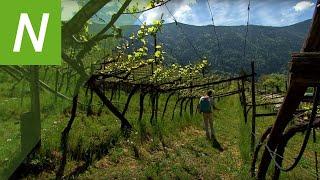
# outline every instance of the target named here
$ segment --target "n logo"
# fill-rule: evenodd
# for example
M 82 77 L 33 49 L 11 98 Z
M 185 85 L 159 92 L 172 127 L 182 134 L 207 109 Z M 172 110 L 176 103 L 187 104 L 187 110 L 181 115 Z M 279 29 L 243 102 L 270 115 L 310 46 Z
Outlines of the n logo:
M 0 65 L 60 65 L 61 63 L 61 0 L 48 0 L 50 1 L 42 0 L 11 0 L 6 2 L 6 6 L 0 7 L 0 16 L 6 19 L 0 29 Z
M 35 50 L 35 52 L 42 52 L 43 45 L 48 22 L 49 18 L 49 14 L 48 13 L 44 13 L 42 17 L 38 39 L 36 36 L 33 28 L 29 18 L 28 14 L 24 13 L 22 13 L 20 17 L 20 19 L 19 23 L 16 37 L 13 51 L 16 52 L 20 52 L 23 35 L 24 29 L 25 27 L 30 37 L 32 43 Z

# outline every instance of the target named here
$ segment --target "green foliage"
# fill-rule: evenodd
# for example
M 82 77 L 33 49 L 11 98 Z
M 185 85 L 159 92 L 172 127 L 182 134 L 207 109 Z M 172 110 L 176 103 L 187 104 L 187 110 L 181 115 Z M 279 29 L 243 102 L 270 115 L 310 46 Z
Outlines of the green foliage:
M 127 11 L 127 12 L 132 13 L 141 11 L 146 9 L 150 9 L 155 7 L 165 2 L 165 0 L 149 0 L 145 1 L 137 0 L 133 0 L 130 7 Z
M 269 92 L 273 92 L 277 93 L 284 92 L 285 90 L 285 86 L 287 82 L 286 81 L 286 76 L 282 74 L 278 74 L 274 73 L 273 74 L 265 75 L 261 76 L 259 81 L 259 85 L 263 87 L 260 88 L 266 89 Z
M 125 71 L 129 73 L 149 65 L 154 66 L 152 75 L 150 71 L 150 77 L 146 77 L 144 80 L 148 81 L 151 83 L 171 83 L 175 81 L 180 80 L 180 82 L 188 83 L 192 78 L 201 76 L 204 69 L 208 67 L 208 60 L 203 60 L 198 63 L 182 66 L 178 64 L 173 64 L 170 66 L 165 66 L 164 61 L 166 60 L 164 56 L 163 45 L 159 44 L 155 45 L 154 50 L 150 50 L 148 46 L 149 41 L 148 37 L 156 38 L 160 31 L 164 21 L 155 21 L 153 26 L 146 26 L 144 23 L 137 32 L 130 35 L 129 40 L 117 46 L 113 54 L 117 55 L 117 61 L 105 67 L 105 68 L 99 72 L 105 74 L 110 74 L 114 72 Z
M 207 177 L 218 178 L 248 178 L 248 135 L 243 131 L 249 129 L 244 126 L 240 126 L 240 119 L 241 110 L 238 102 L 233 97 L 226 99 L 218 104 L 224 109 L 215 114 L 215 120 L 219 139 L 230 149 L 224 154 L 218 154 L 205 139 L 201 125 L 202 117 L 198 114 L 191 116 L 184 113 L 182 117 L 171 120 L 171 114 L 167 113 L 157 126 L 150 125 L 151 108 L 149 104 L 145 109 L 145 115 L 141 122 L 137 122 L 138 116 L 138 96 L 134 96 L 126 116 L 134 128 L 133 135 L 127 140 L 121 139 L 119 131 L 119 123 L 110 111 L 103 109 L 100 115 L 89 117 L 85 115 L 85 103 L 87 99 L 85 92 L 81 91 L 78 113 L 70 135 L 67 171 L 71 171 L 84 162 L 89 154 L 93 154 L 97 161 L 109 159 L 106 169 L 95 169 L 98 164 L 94 164 L 89 171 L 84 174 L 84 178 L 101 176 L 106 177 L 152 177 L 179 178 L 186 179 Z M 107 40 L 103 43 L 97 44 L 83 60 L 83 69 L 91 72 L 96 68 L 92 65 L 107 60 L 100 57 L 107 57 L 118 60 L 102 69 L 100 74 L 109 74 L 120 71 L 130 73 L 137 69 L 150 65 L 155 65 L 154 72 L 147 80 L 149 84 L 172 82 L 181 80 L 180 84 L 189 85 L 197 78 L 202 77 L 202 73 L 214 60 L 219 53 L 226 64 L 221 69 L 234 73 L 241 66 L 245 65 L 247 61 L 241 62 L 241 51 L 243 27 L 230 28 L 224 27 L 218 28 L 218 33 L 222 35 L 224 51 L 217 52 L 216 44 L 209 28 L 197 28 L 183 25 L 190 39 L 194 42 L 202 53 L 209 57 L 196 63 L 189 63 L 195 58 L 195 54 L 186 44 L 185 38 L 171 25 L 163 25 L 163 21 L 155 21 L 153 26 L 142 25 L 135 31 L 129 31 L 125 28 L 127 40 L 123 41 L 117 40 L 122 34 L 122 30 L 114 26 L 111 31 L 112 43 Z M 9 89 L 10 83 L 3 83 L 0 87 L 0 109 L 3 114 L 0 120 L 2 126 L 0 142 L 5 145 L 0 149 L 0 163 L 7 167 L 8 159 L 16 155 L 20 147 L 19 117 L 22 112 L 29 110 L 30 100 L 24 97 L 30 94 L 25 82 L 19 84 L 18 88 L 13 87 Z M 61 133 L 65 127 L 70 115 L 70 101 L 57 99 L 56 95 L 41 91 L 42 135 L 42 148 L 38 158 L 32 161 L 32 165 L 43 166 L 49 160 L 52 166 L 60 164 L 61 152 L 59 152 Z M 289 54 L 292 49 L 286 46 L 282 48 L 283 44 L 293 37 L 297 39 L 295 30 L 252 27 L 252 35 L 259 38 L 249 41 L 248 57 L 255 57 L 260 68 L 267 64 L 266 57 L 276 59 L 272 66 L 263 71 L 267 72 L 280 65 L 278 57 Z M 70 74 L 68 83 L 58 79 L 59 91 L 63 89 L 65 94 L 72 97 L 72 90 L 78 77 L 66 64 L 57 69 L 50 69 L 48 77 L 44 73 L 45 69 L 41 69 L 41 79 L 53 87 L 55 82 L 53 70 L 60 74 Z M 64 44 L 65 51 L 73 58 L 83 48 L 83 44 L 89 41 L 92 36 L 90 29 L 93 25 L 88 22 L 81 31 L 75 36 L 76 44 Z M 283 75 L 277 74 L 261 77 L 261 84 L 266 86 L 282 88 Z M 112 101 L 121 110 L 126 99 L 125 92 L 121 92 L 117 100 Z M 152 0 L 144 5 L 150 9 L 164 1 L 158 0 Z M 142 158 L 133 157 L 132 147 L 145 151 L 140 152 Z M 173 109 L 176 98 L 168 104 L 168 111 Z M 160 97 L 159 108 L 164 106 L 165 97 Z M 271 48 L 270 44 L 281 47 L 270 53 Z M 158 44 L 152 48 L 154 37 L 159 38 Z M 93 111 L 98 111 L 100 104 L 94 104 Z M 54 177 L 53 172 L 45 172 L 45 176 Z M 141 6 L 132 7 L 131 11 L 138 11 Z M 182 65 L 173 62 L 174 55 Z M 298 43 L 290 42 L 294 50 Z M 0 74 L 0 81 L 8 77 Z M 94 95 L 93 102 L 99 102 L 98 98 Z M 129 166 L 125 162 L 132 162 L 137 163 Z M 271 30 L 276 31 L 277 36 L 269 32 Z M 134 166 L 141 169 L 131 171 Z M 221 92 L 226 89 L 219 89 L 215 92 Z M 141 136 L 146 137 L 142 142 Z M 281 38 L 284 34 L 289 36 Z M 83 4 L 88 1 L 82 0 Z
M 165 55 L 166 62 L 171 63 L 175 62 L 184 65 L 190 62 L 196 62 L 198 58 L 193 49 L 187 42 L 185 35 L 186 34 L 188 39 L 192 42 L 201 55 L 207 57 L 209 64 L 212 64 L 211 68 L 231 73 L 239 73 L 240 68 L 244 68 L 249 72 L 250 62 L 254 59 L 257 65 L 257 72 L 260 74 L 268 74 L 276 72 L 284 72 L 287 68 L 287 64 L 291 57 L 291 53 L 300 50 L 311 21 L 307 21 L 298 24 L 286 27 L 275 27 L 249 26 L 249 35 L 247 45 L 247 54 L 245 60 L 243 54 L 243 50 L 245 26 L 217 27 L 217 32 L 220 37 L 221 48 L 221 52 L 219 51 L 214 33 L 211 26 L 204 26 L 202 27 L 179 24 L 183 28 L 184 34 L 178 29 L 174 23 L 163 25 L 162 32 L 158 34 L 158 41 L 164 44 L 163 50 L 167 53 Z M 123 36 L 128 37 L 140 28 L 137 26 L 123 26 Z M 98 24 L 92 24 L 89 31 L 94 32 L 100 25 Z M 148 41 L 148 48 L 152 47 L 152 41 Z

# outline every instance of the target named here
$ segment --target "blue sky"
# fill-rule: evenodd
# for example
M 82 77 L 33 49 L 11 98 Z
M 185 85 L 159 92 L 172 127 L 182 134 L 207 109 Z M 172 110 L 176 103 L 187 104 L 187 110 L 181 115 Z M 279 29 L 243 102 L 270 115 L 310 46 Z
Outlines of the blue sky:
M 251 5 L 250 24 L 270 26 L 285 26 L 297 23 L 311 18 L 316 4 L 316 0 L 251 0 Z M 201 26 L 204 25 L 212 24 L 211 17 L 208 6 L 207 0 L 172 0 L 167 5 L 170 10 L 178 21 L 182 23 Z M 213 12 L 215 24 L 225 26 L 242 25 L 246 24 L 248 0 L 209 0 Z M 173 19 L 166 8 L 162 6 L 146 12 L 145 13 L 136 15 L 141 21 L 151 24 L 154 20 L 158 20 L 163 14 L 163 19 L 168 23 L 173 22 Z M 62 0 L 62 6 L 63 10 L 62 15 L 62 19 L 67 20 L 81 7 L 75 0 Z M 115 3 L 110 4 L 101 10 L 98 14 L 99 17 L 107 21 L 120 5 Z M 118 24 L 136 24 L 139 22 L 132 16 L 126 15 L 119 20 Z M 93 21 L 98 21 L 96 17 Z

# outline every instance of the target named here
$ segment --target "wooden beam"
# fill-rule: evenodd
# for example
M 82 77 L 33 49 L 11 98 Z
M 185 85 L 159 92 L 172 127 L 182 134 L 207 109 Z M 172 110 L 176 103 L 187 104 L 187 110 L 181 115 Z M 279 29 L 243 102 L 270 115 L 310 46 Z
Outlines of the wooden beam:
M 75 16 L 65 24 L 62 28 L 62 33 L 64 38 L 65 38 L 71 35 L 77 34 L 83 27 L 88 20 L 102 8 L 112 0 L 91 0 L 78 12 L 77 12 Z
M 265 148 L 263 153 L 259 167 L 257 178 L 260 179 L 265 179 L 267 171 L 271 161 L 271 158 L 269 150 L 274 151 L 278 145 L 281 138 L 284 130 L 293 117 L 293 115 L 302 100 L 307 89 L 310 84 L 314 82 L 314 77 L 310 77 L 308 73 L 313 74 L 317 72 L 312 72 L 300 71 L 300 67 L 294 66 L 297 64 L 306 64 L 299 62 L 304 60 L 298 60 L 299 56 L 293 54 L 293 59 L 291 69 L 290 85 L 286 96 L 277 116 L 276 120 L 271 131 L 267 145 L 269 149 Z M 310 29 L 309 34 L 302 48 L 301 52 L 316 52 L 320 50 L 320 37 L 319 33 L 320 25 L 320 10 L 319 6 L 320 4 L 320 0 L 318 0 L 315 10 L 312 24 Z M 302 56 L 306 57 L 306 53 Z M 307 65 L 308 67 L 312 68 L 311 66 Z M 319 64 L 314 61 L 313 63 Z M 306 72 L 306 75 L 302 74 Z
M 317 0 L 317 2 L 315 10 L 313 17 L 312 25 L 311 26 L 308 35 L 301 51 L 304 52 L 314 52 L 319 51 L 320 43 L 319 28 L 320 30 L 320 5 L 320 0 Z
M 183 86 L 175 88 L 167 89 L 167 91 L 175 91 L 188 89 L 193 88 L 197 88 L 205 86 L 214 85 L 215 85 L 228 82 L 235 81 L 248 78 L 253 76 L 256 74 L 252 74 L 248 75 L 232 78 L 218 81 L 206 83 L 204 84 L 200 84 L 189 86 Z

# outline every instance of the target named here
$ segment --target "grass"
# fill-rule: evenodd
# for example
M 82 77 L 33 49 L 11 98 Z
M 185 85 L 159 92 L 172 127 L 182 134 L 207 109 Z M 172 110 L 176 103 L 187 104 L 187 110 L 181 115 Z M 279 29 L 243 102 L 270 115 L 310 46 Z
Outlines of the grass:
M 296 168 L 289 172 L 282 172 L 280 178 L 281 179 L 316 179 L 314 155 L 314 151 L 320 148 L 320 143 L 312 143 L 312 136 L 310 136 L 309 142 L 307 146 L 306 150 L 301 160 Z M 287 145 L 286 150 L 284 156 L 283 167 L 285 168 L 290 166 L 294 162 L 294 158 L 298 155 L 304 136 L 304 134 L 300 133 L 292 138 Z M 266 129 L 268 127 L 272 125 L 276 117 L 260 117 L 256 119 L 256 137 L 259 138 Z M 257 108 L 257 113 L 267 113 L 272 112 L 272 109 L 263 107 Z M 272 162 L 269 168 L 268 174 L 268 178 L 271 178 L 275 166 L 273 162 Z M 250 128 L 248 127 L 246 128 L 248 129 L 243 131 L 243 135 L 249 137 L 250 135 Z M 249 156 L 245 158 L 250 160 L 249 152 L 251 148 L 244 150 L 244 156 Z M 248 126 L 252 126 L 251 125 L 251 115 L 249 112 L 249 118 Z M 250 144 L 250 138 L 243 138 L 249 141 L 245 143 Z M 319 133 L 317 133 L 317 139 L 320 139 Z M 257 144 L 258 142 L 257 138 L 256 140 Z M 243 128 L 246 129 L 245 125 Z M 262 147 L 262 152 L 264 149 Z M 261 151 L 260 156 L 261 158 Z
M 83 108 L 78 113 L 70 135 L 68 163 L 64 174 L 75 172 L 76 168 L 86 164 L 89 154 L 93 160 L 87 168 L 77 176 L 81 179 L 95 179 L 100 176 L 107 179 L 118 178 L 122 179 L 135 178 L 144 179 L 148 178 L 159 179 L 250 179 L 249 172 L 251 160 L 250 143 L 250 115 L 249 122 L 245 124 L 238 96 L 237 95 L 220 100 L 217 105 L 220 110 L 214 113 L 214 125 L 217 137 L 225 150 L 222 153 L 212 147 L 210 142 L 206 140 L 201 117 L 198 113 L 194 117 L 185 112 L 183 117 L 179 117 L 179 107 L 175 113 L 175 118 L 171 120 L 175 97 L 169 104 L 165 118 L 158 120 L 158 129 L 151 126 L 149 120 L 151 113 L 150 104 L 147 97 L 145 103 L 146 110 L 142 122 L 144 133 L 140 129 L 141 124 L 137 123 L 139 107 L 138 95 L 133 97 L 127 116 L 134 128 L 130 139 L 124 139 L 120 133 L 118 120 L 105 108 L 100 116 L 87 117 Z M 59 149 L 60 135 L 69 118 L 70 102 L 60 99 L 56 101 L 54 95 L 42 91 L 41 96 L 42 112 L 42 147 L 39 155 L 33 159 L 32 164 L 36 167 L 54 166 L 38 174 L 29 175 L 26 179 L 54 179 L 54 171 L 60 161 L 61 155 Z M 28 84 L 23 82 L 13 89 L 11 84 L 5 82 L 0 85 L 0 109 L 2 113 L 0 120 L 1 127 L 0 132 L 0 163 L 4 166 L 0 166 L 0 171 L 12 164 L 20 150 L 20 134 L 19 119 L 21 113 L 28 111 L 30 104 L 27 90 L 23 91 Z M 281 179 L 310 179 L 315 178 L 308 172 L 314 167 L 313 156 L 313 150 L 320 149 L 318 144 L 309 143 L 306 153 L 298 167 L 289 173 L 282 173 Z M 289 144 L 290 153 L 284 155 L 291 160 L 299 149 L 303 136 L 300 135 L 291 140 Z M 257 138 L 275 119 L 271 117 L 257 119 Z M 120 95 L 115 98 L 116 105 L 122 110 L 126 97 L 122 91 Z M 166 97 L 161 95 L 159 107 L 163 107 Z M 262 108 L 258 112 L 269 112 L 270 110 Z M 141 142 L 142 133 L 147 138 Z M 94 106 L 95 112 L 100 106 Z M 79 100 L 85 102 L 85 97 Z M 161 133 L 163 140 L 158 137 Z M 94 102 L 98 102 L 96 96 Z
M 172 111 L 174 104 L 174 100 L 169 104 L 167 113 L 163 121 L 159 121 L 159 125 L 166 145 L 165 151 L 157 135 L 159 129 L 155 129 L 149 124 L 150 108 L 148 101 L 145 102 L 146 110 L 143 121 L 145 125 L 148 140 L 144 142 L 140 143 L 139 125 L 136 120 L 138 117 L 137 113 L 138 97 L 135 96 L 129 109 L 128 114 L 128 118 L 134 127 L 134 132 L 129 140 L 122 139 L 119 133 L 119 124 L 115 117 L 105 110 L 101 117 L 88 117 L 83 113 L 79 113 L 76 120 L 70 135 L 70 147 L 71 153 L 67 167 L 66 175 L 83 163 L 83 158 L 84 154 L 113 138 L 118 137 L 117 141 L 110 150 L 94 163 L 81 177 L 88 178 L 100 175 L 105 176 L 103 173 L 110 173 L 110 177 L 124 177 L 123 173 L 126 172 L 128 177 L 179 177 L 183 178 L 194 177 L 212 177 L 216 178 L 233 177 L 238 177 L 239 162 L 235 163 L 237 166 L 230 168 L 230 164 L 234 164 L 235 160 L 239 161 L 240 158 L 231 158 L 235 153 L 240 154 L 236 147 L 230 148 L 230 154 L 228 148 L 238 143 L 234 142 L 236 135 L 229 136 L 228 133 L 233 132 L 237 133 L 237 124 L 227 133 L 226 128 L 224 131 L 225 122 L 234 120 L 237 123 L 236 115 L 229 117 L 221 114 L 224 110 L 217 112 L 216 119 L 217 133 L 222 144 L 226 144 L 226 148 L 225 155 L 212 148 L 210 143 L 205 139 L 204 132 L 202 128 L 202 117 L 198 115 L 191 117 L 186 113 L 183 118 L 179 118 L 179 111 L 177 108 L 175 119 L 171 120 Z M 60 134 L 69 118 L 69 114 L 65 115 L 62 111 L 63 107 L 67 108 L 70 104 L 61 102 L 60 109 L 52 109 L 48 112 L 50 105 L 55 97 L 47 98 L 49 96 L 43 92 L 42 101 L 44 105 L 42 112 L 43 116 L 42 129 L 42 147 L 40 155 L 33 163 L 40 165 L 45 158 L 49 156 L 50 162 L 57 163 L 59 158 L 59 152 Z M 113 164 L 119 170 L 110 171 L 103 169 L 94 169 L 97 167 L 104 167 L 105 164 Z M 51 172 L 42 172 L 39 176 L 33 176 L 40 178 L 51 178 L 55 175 Z M 15 134 L 19 134 L 19 124 L 14 127 L 18 128 L 15 132 L 6 132 L 7 136 L 11 137 Z M 138 147 L 140 156 L 137 160 L 134 156 L 134 147 Z M 223 108 L 229 106 L 228 101 L 221 101 L 219 105 Z M 136 170 L 127 171 L 128 164 L 136 166 Z M 16 116 L 6 121 L 10 122 L 18 120 L 19 111 Z M 163 107 L 165 97 L 161 96 L 159 107 Z M 19 150 L 19 145 L 12 147 L 7 145 L 3 147 Z M 125 101 L 125 96 L 120 96 L 119 102 Z M 8 156 L 8 152 L 3 151 L 3 157 Z M 27 109 L 29 103 L 25 102 L 24 109 Z M 221 116 L 225 118 L 221 120 L 217 118 Z M 17 137 L 15 142 L 19 142 L 19 137 Z M 117 106 L 123 106 L 121 103 Z M 11 156 L 15 156 L 14 152 Z
M 167 154 L 161 147 L 155 150 L 153 142 L 149 142 L 138 145 L 141 158 L 134 158 L 132 149 L 128 148 L 128 144 L 124 143 L 120 144 L 106 156 L 90 168 L 86 173 L 81 175 L 80 178 L 85 179 L 91 179 L 97 177 L 104 177 L 108 179 L 118 178 L 123 179 L 134 177 L 138 179 L 142 178 L 165 179 L 171 179 L 175 178 L 186 179 L 199 179 L 203 178 L 216 179 L 236 179 L 240 177 L 246 180 L 247 174 L 242 170 L 243 164 L 239 149 L 239 130 L 240 120 L 235 113 L 229 113 L 235 109 L 239 109 L 239 104 L 234 103 L 236 98 L 233 97 L 219 102 L 218 106 L 221 110 L 217 111 L 214 118 L 217 136 L 219 140 L 225 149 L 222 153 L 212 147 L 210 142 L 206 140 L 204 131 L 202 127 L 202 121 L 201 116 L 197 115 L 192 118 L 185 118 L 176 120 L 185 126 L 180 126 L 173 122 L 172 129 L 176 129 L 174 134 L 166 134 Z M 182 121 L 190 122 L 188 123 L 181 123 Z

